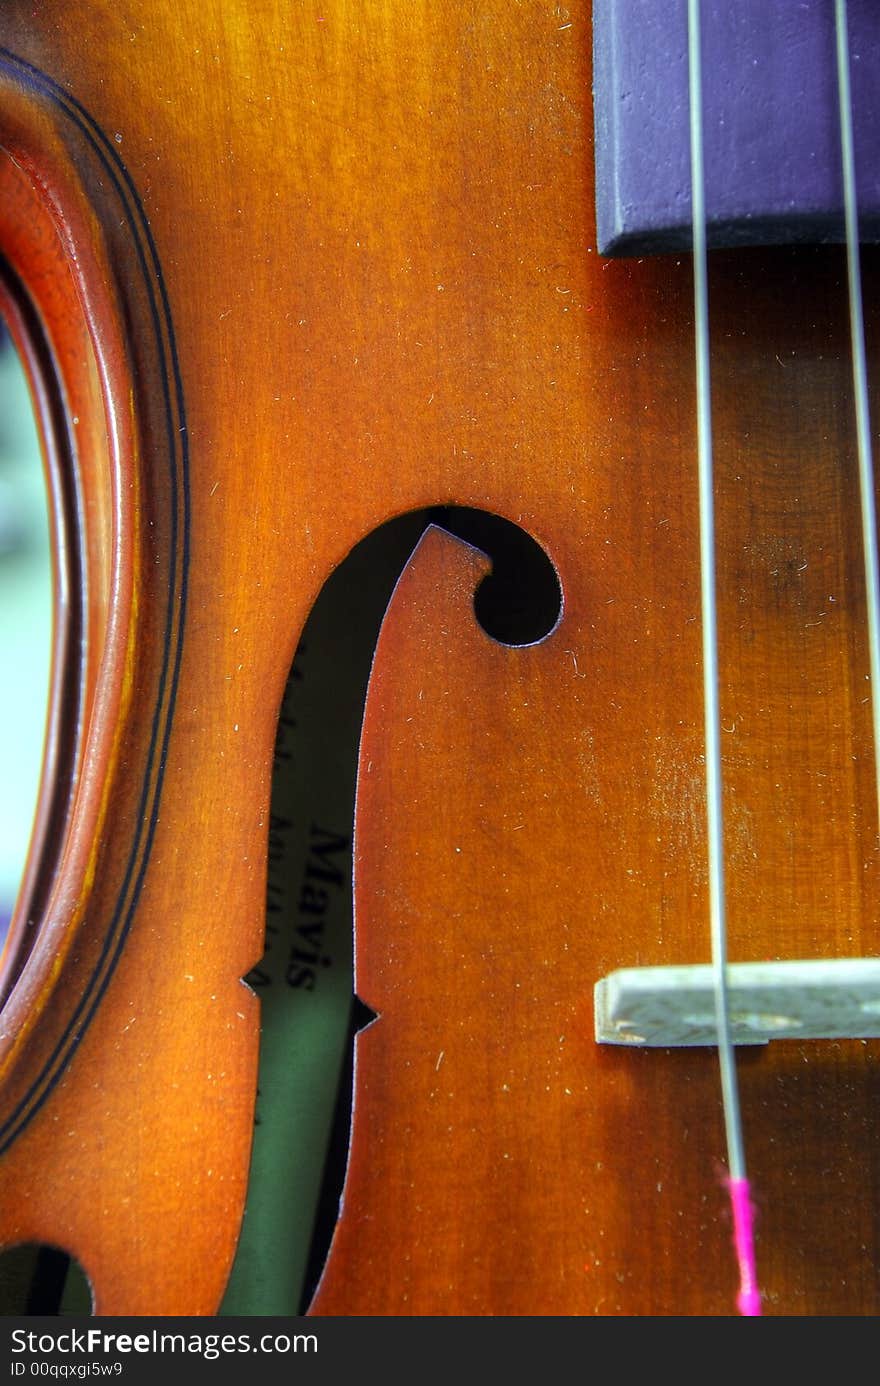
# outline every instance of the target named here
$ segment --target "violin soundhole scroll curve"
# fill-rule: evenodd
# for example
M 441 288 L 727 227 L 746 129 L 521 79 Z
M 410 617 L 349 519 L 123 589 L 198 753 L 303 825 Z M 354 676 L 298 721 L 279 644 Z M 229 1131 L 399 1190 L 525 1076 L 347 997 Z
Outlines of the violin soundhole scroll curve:
M 231 1256 L 243 1188 L 255 1075 L 255 1003 L 238 981 L 259 959 L 269 771 L 276 710 L 310 598 L 357 538 L 396 513 L 443 497 L 517 516 L 548 544 L 566 584 L 566 621 L 546 643 L 510 656 L 478 636 L 449 551 L 425 553 L 385 634 L 401 653 L 380 681 L 389 723 L 366 729 L 377 750 L 358 808 L 379 810 L 359 833 L 358 949 L 364 994 L 384 1015 L 360 1041 L 352 1168 L 317 1313 L 730 1313 L 729 1239 L 718 1182 L 717 1064 L 711 1054 L 596 1053 L 589 996 L 596 978 L 623 964 L 705 959 L 690 267 L 683 261 L 599 263 L 591 220 L 589 5 L 441 6 L 371 0 L 318 23 L 308 7 L 267 4 L 259 26 L 229 22 L 213 8 L 164 6 L 5 6 L 4 41 L 51 68 L 63 91 L 28 73 L 33 148 L 77 146 L 68 181 L 88 187 L 83 247 L 102 238 L 134 395 L 138 448 L 137 649 L 83 928 L 76 944 L 107 936 L 129 863 L 136 905 L 123 952 L 63 1077 L 2 1158 L 3 1237 L 61 1241 L 80 1257 L 95 1287 L 97 1311 L 213 1312 Z M 732 956 L 867 952 L 875 936 L 875 825 L 865 809 L 863 682 L 846 365 L 834 257 L 749 254 L 714 266 L 725 716 L 731 804 Z M 760 1266 L 769 1306 L 794 1312 L 875 1312 L 876 1046 L 799 1047 L 747 1062 L 743 1116 L 753 1136 Z M 171 495 L 186 439 L 175 386 L 166 430 L 161 365 L 175 355 L 145 233 L 117 156 L 123 148 L 161 248 L 193 431 L 193 551 L 184 654 L 166 758 L 160 669 L 182 598 Z M 13 1112 L 37 1076 L 40 1039 L 24 1032 L 4 1100 Z M 94 127 L 66 93 L 75 88 L 106 123 L 96 154 Z M 28 1192 L 33 1229 L 13 1206 L 15 1188 Z M 79 978 L 86 967 L 73 944 L 63 972 Z M 154 759 L 133 732 L 156 727 Z
M 185 1035 L 218 1029 L 216 989 L 197 966 L 176 965 L 168 918 L 141 906 L 159 817 L 185 627 L 189 531 L 188 448 L 180 374 L 169 307 L 150 229 L 114 142 L 66 90 L 8 52 L 0 53 L 0 173 L 4 191 L 0 248 L 6 260 L 4 306 L 28 366 L 48 465 L 54 512 L 56 629 L 49 735 L 37 832 L 5 962 L 6 996 L 0 1038 L 0 1240 L 5 1246 L 42 1241 L 75 1254 L 91 1283 L 95 1312 L 211 1312 L 219 1298 L 238 1223 L 222 1213 L 242 1203 L 248 1138 L 247 1105 L 230 1132 L 181 1119 L 211 1085 L 209 1073 L 187 1082 Z M 246 1085 L 253 1072 L 253 999 L 236 983 L 223 1020 L 229 1077 Z M 186 1232 L 183 1170 L 198 1185 L 206 1157 L 217 1173 L 216 1220 Z M 176 1158 L 163 1161 L 145 1145 L 141 1122 L 161 1151 L 161 1129 Z M 184 1257 L 164 1236 L 172 1209 L 178 1221 Z M 231 961 L 230 976 L 245 971 L 255 952 L 247 945 Z
M 504 1163 L 535 1133 L 528 1121 L 517 1132 L 517 1096 L 501 1098 L 508 1112 L 489 1111 L 464 1137 L 472 1151 L 462 1163 L 455 1160 L 450 1134 L 461 1110 L 472 1111 L 473 1093 L 455 1092 L 465 1058 L 498 1021 L 476 1081 L 486 1083 L 510 1039 L 504 1015 L 516 1001 L 518 957 L 528 920 L 479 914 L 479 889 L 489 898 L 498 883 L 485 878 L 466 848 L 471 830 L 464 804 L 441 790 L 449 786 L 446 769 L 462 685 L 470 677 L 474 711 L 473 737 L 454 756 L 482 777 L 487 746 L 499 736 L 527 766 L 528 727 L 534 717 L 559 715 L 529 699 L 530 674 L 545 661 L 567 660 L 559 587 L 551 581 L 535 605 L 544 615 L 543 629 L 530 615 L 519 628 L 531 632 L 521 644 L 501 643 L 476 619 L 489 575 L 488 557 L 435 525 L 427 528 L 395 587 L 380 633 L 367 692 L 360 749 L 355 824 L 355 993 L 376 1017 L 355 1035 L 351 1140 L 340 1214 L 310 1314 L 476 1312 L 499 1269 L 477 1254 L 470 1263 L 464 1247 L 484 1241 L 494 1208 L 489 1191 L 515 1167 Z M 518 823 L 488 769 L 482 788 L 481 830 L 500 839 L 526 830 L 533 810 L 524 781 Z M 487 688 L 510 688 L 522 688 L 523 699 L 498 697 L 495 726 L 483 703 Z M 433 816 L 443 824 L 427 860 L 419 824 Z M 368 1265 L 371 1283 L 356 1300 L 371 1307 L 352 1310 L 353 1290 Z M 408 1254 L 402 1264 L 387 1256 L 405 1226 Z M 479 533 L 480 516 L 467 511 L 458 533 Z M 515 1236 L 494 1249 L 500 1260 L 516 1259 Z M 388 783 L 394 783 L 399 808 L 388 814 Z M 499 1143 L 509 1148 L 493 1165 L 492 1153 Z M 430 935 L 435 941 L 426 955 L 418 941 Z M 536 548 L 534 572 L 548 562 Z M 510 633 L 510 614 L 494 624 Z M 452 1223 L 463 1244 L 451 1247 Z M 430 1177 L 413 1178 L 426 1161 Z M 405 748 L 398 743 L 400 727 L 407 727 Z M 449 1251 L 458 1268 L 449 1276 Z
M 306 1312 L 325 1264 L 337 1219 L 351 1134 L 353 1052 L 357 1033 L 375 1021 L 377 1015 L 355 994 L 353 982 L 352 840 L 359 743 L 366 697 L 380 631 L 410 565 L 421 563 L 420 551 L 430 530 L 461 542 L 474 561 L 491 565 L 472 593 L 473 617 L 491 640 L 509 646 L 527 646 L 545 638 L 561 619 L 562 594 L 556 569 L 541 546 L 513 521 L 471 507 L 435 506 L 399 515 L 366 535 L 326 579 L 303 630 L 287 684 L 278 725 L 271 800 L 265 954 L 247 978 L 261 1003 L 261 1047 L 258 1103 L 246 1210 L 234 1267 L 221 1310 L 222 1315 Z

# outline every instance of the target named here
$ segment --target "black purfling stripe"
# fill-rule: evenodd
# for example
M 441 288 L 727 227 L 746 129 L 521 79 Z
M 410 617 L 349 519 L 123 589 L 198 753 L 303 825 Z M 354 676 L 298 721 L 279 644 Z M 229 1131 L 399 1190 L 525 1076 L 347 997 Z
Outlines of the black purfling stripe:
M 122 886 L 96 967 L 64 1032 L 44 1068 L 0 1130 L 0 1153 L 4 1152 L 45 1103 L 74 1054 L 109 984 L 131 927 L 153 843 L 179 681 L 186 610 L 190 548 L 189 453 L 181 375 L 167 291 L 149 224 L 132 179 L 112 143 L 85 109 L 46 74 L 7 51 L 0 48 L 0 64 L 11 77 L 43 94 L 75 125 L 99 159 L 125 209 L 150 308 L 160 370 L 167 438 L 171 459 L 170 578 L 159 685 L 135 832 Z M 178 509 L 182 509 L 182 541 L 178 572 Z M 175 623 L 175 608 L 179 603 L 179 614 Z

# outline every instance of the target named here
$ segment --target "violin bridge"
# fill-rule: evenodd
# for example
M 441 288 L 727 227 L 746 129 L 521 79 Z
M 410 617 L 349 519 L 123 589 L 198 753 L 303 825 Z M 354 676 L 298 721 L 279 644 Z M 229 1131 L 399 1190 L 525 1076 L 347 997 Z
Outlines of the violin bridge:
M 772 1039 L 880 1038 L 880 958 L 846 958 L 841 959 L 738 963 L 727 965 L 727 1004 L 732 1042 L 739 1044 L 763 1044 Z M 595 1035 L 597 1043 L 651 1047 L 679 1047 L 717 1044 L 714 968 L 707 965 L 639 967 L 618 970 L 601 979 L 595 986 Z

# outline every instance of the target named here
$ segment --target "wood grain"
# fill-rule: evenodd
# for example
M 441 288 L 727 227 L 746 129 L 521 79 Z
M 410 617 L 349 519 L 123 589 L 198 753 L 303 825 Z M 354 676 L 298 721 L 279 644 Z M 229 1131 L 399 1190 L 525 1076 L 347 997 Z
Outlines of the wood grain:
M 300 631 L 321 584 L 357 541 L 388 517 L 435 502 L 483 507 L 516 521 L 546 547 L 564 587 L 563 620 L 547 641 L 517 652 L 490 643 L 468 613 L 476 561 L 436 534 L 416 553 L 386 620 L 367 709 L 358 818 L 357 987 L 382 1016 L 359 1040 L 352 1153 L 344 1206 L 314 1312 L 340 1314 L 730 1314 L 735 1294 L 714 1054 L 600 1052 L 592 1042 L 591 986 L 614 966 L 707 959 L 691 274 L 686 258 L 604 263 L 593 250 L 589 5 L 525 1 L 480 7 L 417 0 L 140 4 L 9 1 L 1 19 L 0 144 L 39 215 L 15 258 L 2 240 L 63 377 L 76 346 L 95 446 L 71 452 L 95 518 L 90 563 L 121 607 L 89 617 L 90 716 L 73 718 L 84 787 L 72 803 L 43 928 L 4 1010 L 0 1235 L 63 1244 L 87 1269 L 99 1314 L 214 1314 L 234 1251 L 246 1180 L 257 1049 L 258 1009 L 240 979 L 260 956 L 270 771 L 278 705 Z M 717 255 L 711 281 L 731 953 L 735 959 L 870 953 L 876 948 L 877 840 L 843 260 L 838 250 Z M 790 1044 L 746 1056 L 741 1063 L 746 1141 L 759 1208 L 759 1264 L 770 1313 L 865 1314 L 877 1312 L 876 1044 Z M 37 241 L 54 233 L 73 289 L 60 310 Z M 876 257 L 865 254 L 872 386 L 876 398 Z

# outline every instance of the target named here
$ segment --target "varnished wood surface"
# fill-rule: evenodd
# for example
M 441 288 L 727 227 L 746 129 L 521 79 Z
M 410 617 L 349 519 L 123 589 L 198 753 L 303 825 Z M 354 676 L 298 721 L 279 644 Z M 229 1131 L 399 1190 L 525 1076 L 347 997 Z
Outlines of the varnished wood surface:
M 359 1041 L 352 1156 L 342 1215 L 314 1311 L 335 1314 L 729 1314 L 735 1294 L 714 1054 L 602 1052 L 592 1043 L 591 986 L 612 967 L 708 958 L 690 265 L 681 259 L 606 264 L 593 249 L 588 5 L 338 4 L 10 4 L 4 6 L 0 142 L 59 238 L 75 287 L 71 322 L 54 308 L 34 243 L 14 260 L 58 359 L 82 338 L 95 360 L 90 430 L 105 434 L 104 522 L 89 561 L 132 597 L 104 656 L 101 618 L 90 635 L 97 703 L 117 702 L 112 734 L 83 714 L 76 733 L 86 789 L 67 830 L 72 848 L 49 905 L 49 945 L 30 958 L 4 1012 L 0 1236 L 65 1245 L 93 1280 L 97 1313 L 215 1313 L 234 1249 L 247 1173 L 258 1029 L 255 1000 L 239 980 L 261 954 L 269 776 L 278 705 L 299 633 L 327 573 L 378 523 L 418 505 L 453 502 L 495 510 L 531 532 L 555 562 L 565 595 L 562 621 L 547 641 L 519 651 L 493 645 L 472 622 L 472 555 L 434 533 L 414 556 L 386 620 L 368 700 L 358 812 L 357 988 L 381 1018 Z M 711 278 L 731 956 L 736 959 L 871 954 L 877 942 L 877 834 L 842 253 L 822 250 L 718 255 Z M 758 1257 L 769 1313 L 864 1314 L 877 1312 L 876 1044 L 776 1046 L 742 1059 L 743 1118 L 758 1207 Z M 865 256 L 872 384 L 876 396 L 875 258 Z

